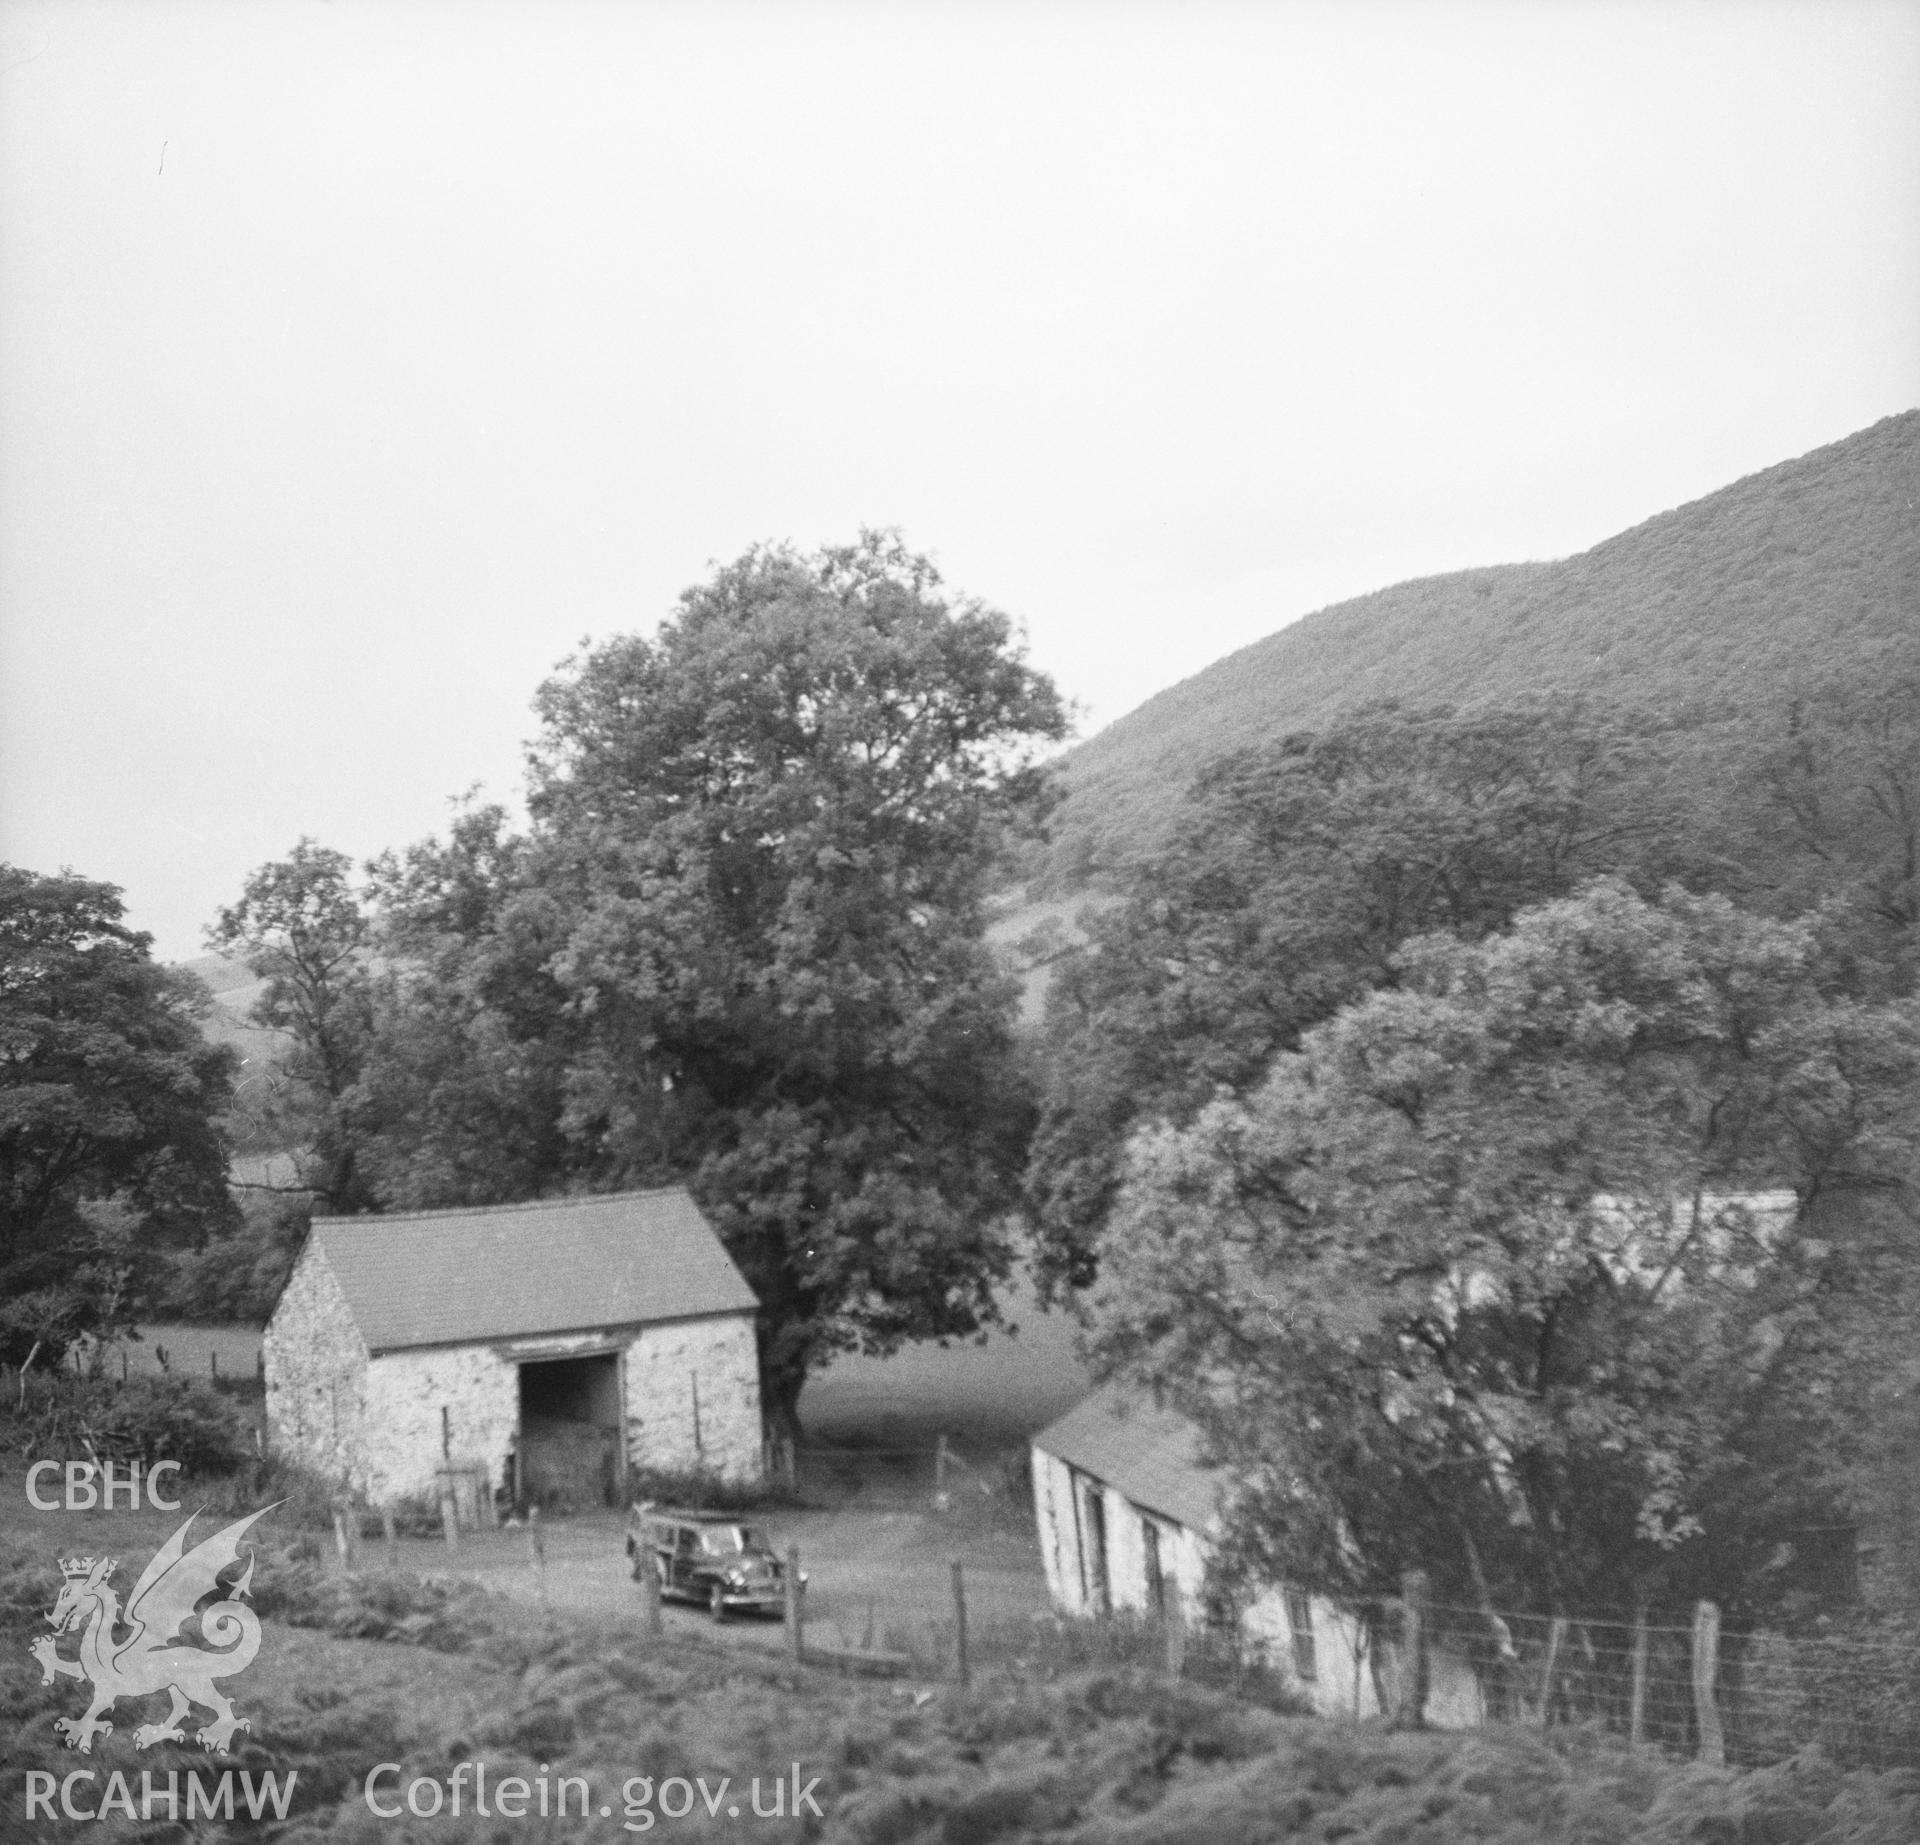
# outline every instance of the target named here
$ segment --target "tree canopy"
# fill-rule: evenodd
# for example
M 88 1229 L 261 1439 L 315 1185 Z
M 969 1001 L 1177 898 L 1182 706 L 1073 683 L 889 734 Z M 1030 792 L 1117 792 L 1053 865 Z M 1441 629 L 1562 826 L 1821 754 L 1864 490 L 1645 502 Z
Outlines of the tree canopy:
M 307 1185 L 336 1211 L 362 1210 L 370 1201 L 365 1175 L 359 1170 L 359 1134 L 352 1116 L 371 1029 L 366 914 L 352 883 L 352 861 L 304 836 L 285 859 L 264 864 L 248 877 L 239 902 L 222 910 L 205 937 L 215 951 L 240 955 L 265 984 L 252 1013 L 254 1023 L 286 1034 L 289 1047 L 283 1070 L 290 1083 L 279 1103 L 291 1113 L 284 1133 L 307 1149 Z
M 219 1119 L 231 1096 L 232 1055 L 204 1040 L 198 1025 L 208 997 L 194 978 L 152 963 L 149 937 L 126 927 L 118 888 L 67 873 L 51 876 L 0 865 L 0 1300 L 0 1355 L 17 1364 L 37 1341 L 48 1356 L 130 1308 L 129 1280 L 155 1246 L 197 1240 L 230 1214 Z
M 1874 1005 L 1823 991 L 1816 932 L 1672 889 L 1656 902 L 1605 880 L 1475 943 L 1432 935 L 1397 952 L 1395 989 L 1368 993 L 1310 1032 L 1247 1098 L 1212 1102 L 1190 1127 L 1143 1131 L 1101 1252 L 1100 1345 L 1105 1362 L 1173 1394 L 1245 1487 L 1232 1528 L 1240 1564 L 1349 1593 L 1388 1593 L 1400 1568 L 1433 1569 L 1445 1597 L 1465 1605 L 1563 1609 L 1709 1596 L 1746 1610 L 1790 1587 L 1794 1540 L 1841 1505 L 1872 1365 L 1858 1362 L 1863 1334 L 1889 1337 L 1882 1303 L 1910 1298 L 1916 1258 L 1913 1111 L 1920 1094 L 1920 1019 L 1911 1000 Z
M 682 1180 L 693 1186 L 761 1300 L 763 1382 L 773 1415 L 791 1420 L 807 1372 L 836 1350 L 975 1331 L 994 1311 L 992 1288 L 1013 1259 L 1009 1223 L 1033 1108 L 1012 1032 L 1016 993 L 984 942 L 989 887 L 1011 840 L 1037 822 L 1047 795 L 1034 755 L 1065 732 L 1053 685 L 1027 665 L 1006 617 L 942 590 L 934 567 L 885 534 L 811 555 L 759 547 L 689 591 L 654 636 L 624 636 L 583 653 L 540 690 L 528 833 L 515 835 L 498 809 L 470 808 L 448 834 L 374 866 L 371 957 L 330 921 L 333 981 L 351 970 L 372 1027 L 346 1096 L 357 1176 L 378 1204 L 419 1206 Z M 278 895 L 315 887 L 292 861 L 262 870 L 221 928 L 284 962 L 291 996 L 305 967 Z M 288 1022 L 318 1048 L 322 1007 L 294 1016 Z M 333 874 L 309 851 L 306 872 Z
M 1523 906 L 1566 894 L 1597 873 L 1629 874 L 1650 888 L 1680 865 L 1682 825 L 1661 778 L 1661 738 L 1649 729 L 1559 700 L 1492 714 L 1374 708 L 1317 735 L 1295 735 L 1215 764 L 1195 781 L 1175 846 L 1136 867 L 1123 901 L 1082 917 L 1088 941 L 1057 964 L 1048 1000 L 1044 1111 L 1025 1185 L 1047 1275 L 1080 1286 L 1093 1275 L 1093 1247 L 1117 1193 L 1125 1138 L 1138 1122 L 1187 1119 L 1221 1089 L 1242 1090 L 1344 1003 L 1398 978 L 1396 952 L 1411 936 L 1438 929 L 1471 939 L 1507 923 Z

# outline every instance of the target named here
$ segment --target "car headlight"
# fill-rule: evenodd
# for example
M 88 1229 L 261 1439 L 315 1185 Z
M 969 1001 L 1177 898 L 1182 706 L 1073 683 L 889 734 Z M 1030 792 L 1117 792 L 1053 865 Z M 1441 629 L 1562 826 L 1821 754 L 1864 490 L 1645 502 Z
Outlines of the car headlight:
M 728 1586 L 737 1589 L 743 1587 L 745 1583 L 745 1577 L 742 1571 L 736 1568 L 729 1568 L 725 1574 L 725 1580 Z

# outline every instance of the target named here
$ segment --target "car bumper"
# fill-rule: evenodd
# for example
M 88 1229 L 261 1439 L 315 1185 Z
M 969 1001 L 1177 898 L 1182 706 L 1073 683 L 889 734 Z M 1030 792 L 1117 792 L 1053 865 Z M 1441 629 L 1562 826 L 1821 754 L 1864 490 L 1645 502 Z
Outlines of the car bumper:
M 784 1590 L 776 1585 L 773 1589 L 759 1589 L 727 1590 L 722 1592 L 722 1603 L 729 1610 L 780 1611 L 784 1606 Z

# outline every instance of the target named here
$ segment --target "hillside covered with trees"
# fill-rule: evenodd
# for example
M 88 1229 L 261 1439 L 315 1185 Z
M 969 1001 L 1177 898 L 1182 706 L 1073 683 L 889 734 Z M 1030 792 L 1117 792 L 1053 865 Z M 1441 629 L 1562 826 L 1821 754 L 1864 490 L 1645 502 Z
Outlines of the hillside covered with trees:
M 1408 582 L 1313 613 L 1154 697 L 1071 752 L 1061 765 L 1065 795 L 1042 866 L 1041 888 L 1059 892 L 1099 881 L 1167 840 L 1188 781 L 1205 762 L 1386 700 L 1481 709 L 1552 694 L 1661 714 L 1698 734 L 1698 760 L 1716 775 L 1742 756 L 1748 724 L 1775 722 L 1790 699 L 1816 691 L 1866 687 L 1885 675 L 1920 668 L 1920 411 L 1908 411 L 1810 454 L 1763 471 L 1559 562 L 1511 564 Z

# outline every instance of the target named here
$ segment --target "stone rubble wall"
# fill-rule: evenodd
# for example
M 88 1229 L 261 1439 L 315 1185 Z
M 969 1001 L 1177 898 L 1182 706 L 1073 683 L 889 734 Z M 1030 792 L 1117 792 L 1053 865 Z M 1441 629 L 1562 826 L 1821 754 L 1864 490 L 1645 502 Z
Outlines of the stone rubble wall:
M 730 1483 L 751 1483 L 761 1477 L 763 1428 L 754 1316 L 743 1314 L 643 1327 L 627 1348 L 625 1368 L 626 1441 L 630 1467 L 671 1472 L 709 1472 Z
M 438 1497 L 436 1471 L 448 1461 L 485 1466 L 490 1492 L 502 1487 L 519 1414 L 518 1367 L 489 1346 L 466 1345 L 387 1353 L 374 1358 L 369 1368 L 368 1414 L 361 1476 L 355 1482 L 376 1505 L 409 1496 Z
M 344 1294 L 317 1240 L 308 1240 L 261 1339 L 268 1439 L 271 1452 L 310 1468 L 329 1481 L 360 1486 L 360 1459 L 365 1443 L 368 1354 Z

